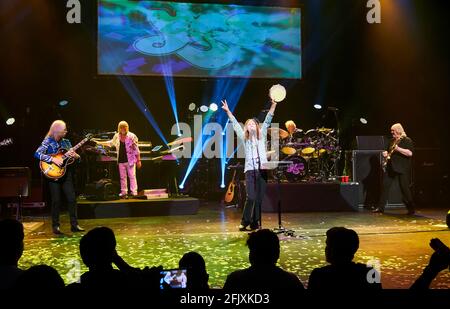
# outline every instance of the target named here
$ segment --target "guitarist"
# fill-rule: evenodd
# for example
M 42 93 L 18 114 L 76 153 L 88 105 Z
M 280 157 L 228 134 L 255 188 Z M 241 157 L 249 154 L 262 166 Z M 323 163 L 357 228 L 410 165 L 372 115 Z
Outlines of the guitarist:
M 62 234 L 60 227 L 59 214 L 62 201 L 61 193 L 62 191 L 67 201 L 70 218 L 71 230 L 73 232 L 80 232 L 85 230 L 79 226 L 77 218 L 76 201 L 76 197 L 73 182 L 72 168 L 68 168 L 66 174 L 61 178 L 57 180 L 48 180 L 51 198 L 51 203 L 52 225 L 53 233 L 58 235 Z M 57 153 L 61 149 L 67 149 L 67 156 L 78 160 L 80 157 L 76 152 L 72 150 L 72 146 L 69 140 L 64 138 L 67 132 L 65 121 L 57 120 L 51 124 L 49 131 L 34 155 L 38 159 L 49 163 L 53 163 L 59 166 L 63 165 L 63 159 L 50 156 Z
M 382 192 L 378 207 L 372 212 L 379 213 L 383 213 L 388 197 L 390 188 L 394 180 L 398 178 L 403 200 L 408 210 L 408 215 L 413 215 L 415 212 L 412 194 L 410 188 L 411 178 L 411 157 L 412 159 L 414 149 L 413 142 L 406 134 L 401 124 L 397 123 L 391 126 L 391 130 L 392 138 L 389 144 L 388 150 L 382 153 L 384 160 L 387 160 L 386 171 L 384 175 Z

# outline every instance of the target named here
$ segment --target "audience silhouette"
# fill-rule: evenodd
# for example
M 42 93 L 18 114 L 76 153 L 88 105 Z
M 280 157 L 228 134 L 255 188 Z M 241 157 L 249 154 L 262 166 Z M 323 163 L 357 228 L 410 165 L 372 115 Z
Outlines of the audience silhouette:
M 80 241 L 80 254 L 83 262 L 89 269 L 89 271 L 81 275 L 80 280 L 81 287 L 104 289 L 110 288 L 115 289 L 123 288 L 132 282 L 128 282 L 127 272 L 115 269 L 114 269 L 112 264 L 117 255 L 116 248 L 116 239 L 114 233 L 110 228 L 104 227 L 98 227 L 91 230 L 82 237 Z
M 16 284 L 16 288 L 26 291 L 31 291 L 36 289 L 41 290 L 46 290 L 61 289 L 65 287 L 65 283 L 57 271 L 52 267 L 45 265 L 36 265 L 38 266 L 33 266 L 23 272 L 18 279 Z
M 438 239 L 433 239 L 430 241 L 430 245 L 435 251 L 430 258 L 429 263 L 425 268 L 420 276 L 416 280 L 413 284 L 410 289 L 415 290 L 419 290 L 428 289 L 434 279 L 439 273 L 447 268 L 450 270 L 450 249 L 445 245 Z M 433 242 L 441 244 L 437 247 L 433 246 Z
M 280 255 L 280 245 L 278 237 L 275 233 L 267 229 L 262 229 L 249 234 L 247 245 L 249 249 L 249 261 L 251 265 L 249 268 L 233 272 L 227 278 L 223 289 L 237 290 L 242 289 L 257 289 L 280 290 L 285 289 L 289 290 L 296 289 L 304 289 L 303 285 L 295 274 L 285 271 L 276 265 Z
M 117 290 L 133 287 L 146 288 L 148 293 L 158 292 L 162 266 L 140 269 L 128 265 L 116 252 L 116 239 L 113 231 L 107 227 L 98 227 L 89 231 L 80 239 L 80 253 L 82 260 L 89 270 L 81 275 L 79 283 L 70 284 L 69 287 Z M 367 265 L 353 262 L 354 257 L 359 248 L 359 238 L 357 233 L 353 230 L 342 227 L 333 227 L 326 232 L 325 258 L 329 265 L 314 269 L 309 276 L 308 290 L 342 290 L 381 289 L 380 276 L 376 269 Z M 276 265 L 280 255 L 280 241 L 275 233 L 266 228 L 249 234 L 247 241 L 250 267 L 230 273 L 224 285 L 224 290 L 301 290 L 305 288 L 297 276 L 280 268 Z M 18 268 L 18 262 L 24 250 L 24 226 L 16 220 L 6 219 L 0 221 L 0 289 L 17 288 L 21 290 L 36 289 L 53 289 L 64 288 L 64 281 L 55 269 L 46 265 L 33 266 L 25 271 Z M 423 272 L 411 286 L 412 290 L 428 289 L 434 278 L 442 271 L 450 267 L 450 249 L 438 239 L 431 239 L 430 246 L 435 250 Z M 204 258 L 198 252 L 188 252 L 179 260 L 179 268 L 187 269 L 187 289 L 192 290 L 209 290 L 209 276 Z M 113 265 L 119 268 L 114 270 Z
M 330 265 L 314 269 L 310 275 L 308 283 L 308 289 L 336 289 L 340 290 L 363 289 L 381 289 L 381 284 L 379 280 L 380 276 L 376 270 L 363 264 L 353 262 L 353 258 L 359 247 L 359 238 L 357 233 L 353 230 L 342 227 L 333 227 L 326 232 L 326 245 L 325 252 L 326 260 Z
M 187 285 L 188 289 L 196 290 L 200 290 L 209 289 L 208 281 L 209 279 L 209 275 L 206 270 L 206 264 L 203 258 L 199 253 L 195 252 L 188 252 L 180 259 L 179 264 L 179 269 L 187 269 L 187 278 L 188 276 Z
M 22 255 L 24 248 L 24 234 L 23 225 L 18 221 L 10 219 L 5 219 L 0 221 L 0 289 L 12 288 L 23 271 L 18 268 L 18 262 Z

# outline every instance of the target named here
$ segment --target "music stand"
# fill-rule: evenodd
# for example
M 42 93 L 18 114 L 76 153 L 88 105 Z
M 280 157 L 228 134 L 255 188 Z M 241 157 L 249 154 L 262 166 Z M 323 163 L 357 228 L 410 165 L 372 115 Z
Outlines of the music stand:
M 277 184 L 277 195 L 278 217 L 278 227 L 277 227 L 271 230 L 277 234 L 283 234 L 286 236 L 295 236 L 295 234 L 294 230 L 293 230 L 283 227 L 282 222 L 282 216 L 281 193 L 281 186 L 280 177 L 274 175 L 275 180 L 276 178 Z M 281 164 L 281 166 L 285 167 L 293 163 L 292 161 L 270 161 L 264 164 L 265 169 L 272 170 L 278 168 Z M 261 213 L 261 209 L 260 207 L 260 211 Z

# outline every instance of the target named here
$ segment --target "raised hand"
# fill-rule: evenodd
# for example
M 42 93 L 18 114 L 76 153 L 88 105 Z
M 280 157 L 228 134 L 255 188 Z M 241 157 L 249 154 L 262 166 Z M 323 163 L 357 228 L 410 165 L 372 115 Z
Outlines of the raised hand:
M 227 100 L 225 99 L 221 101 L 222 105 L 222 109 L 228 113 L 230 113 L 229 106 L 228 108 Z

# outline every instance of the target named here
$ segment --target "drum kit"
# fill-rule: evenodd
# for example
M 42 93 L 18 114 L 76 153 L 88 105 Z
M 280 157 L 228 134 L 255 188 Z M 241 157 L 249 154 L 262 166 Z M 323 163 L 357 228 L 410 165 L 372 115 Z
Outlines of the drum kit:
M 311 181 L 324 181 L 332 179 L 335 175 L 336 165 L 341 153 L 338 141 L 337 132 L 333 129 L 322 127 L 305 131 L 297 129 L 292 133 L 279 128 L 270 128 L 268 131 L 269 137 L 278 136 L 279 140 L 280 160 L 291 163 L 279 167 L 274 170 L 274 176 L 282 180 L 290 182 Z
M 334 129 L 322 127 L 305 131 L 296 129 L 291 132 L 278 128 L 269 128 L 267 132 L 269 140 L 277 136 L 280 153 L 279 161 L 275 162 L 270 169 L 273 171 L 272 175 L 278 180 L 293 182 L 312 182 L 334 180 L 337 174 L 337 166 L 341 151 L 339 144 L 338 132 Z M 270 98 L 277 103 L 283 101 L 286 97 L 286 90 L 281 84 L 276 84 L 271 87 L 269 91 Z

